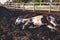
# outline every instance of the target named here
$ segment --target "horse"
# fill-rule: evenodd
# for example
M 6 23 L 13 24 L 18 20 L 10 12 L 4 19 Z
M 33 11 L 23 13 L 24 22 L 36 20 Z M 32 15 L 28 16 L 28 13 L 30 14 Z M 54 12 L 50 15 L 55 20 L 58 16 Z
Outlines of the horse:
M 15 22 L 16 25 L 21 24 L 25 23 L 24 24 L 22 28 L 23 29 L 25 29 L 25 26 L 29 24 L 34 25 L 36 26 L 32 27 L 34 26 L 30 26 L 30 28 L 38 28 L 42 25 L 47 25 L 47 27 L 49 27 L 51 29 L 55 29 L 55 25 L 56 27 L 57 25 L 57 23 L 54 17 L 53 16 L 49 16 L 39 15 L 40 16 L 36 16 L 29 18 L 20 18 L 18 17 Z M 52 27 L 53 25 L 54 27 Z

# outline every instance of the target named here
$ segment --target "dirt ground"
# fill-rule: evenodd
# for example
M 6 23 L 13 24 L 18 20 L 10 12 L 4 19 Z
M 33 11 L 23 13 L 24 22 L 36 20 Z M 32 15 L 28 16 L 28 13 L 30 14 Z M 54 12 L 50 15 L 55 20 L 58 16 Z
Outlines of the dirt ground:
M 55 17 L 58 24 L 59 22 L 60 24 L 60 12 L 52 12 L 50 13 L 41 11 L 37 11 L 33 12 L 34 11 L 29 11 L 15 10 L 7 9 L 7 8 L 0 6 L 0 40 L 60 40 L 60 34 L 59 30 L 60 32 L 60 27 L 57 27 L 57 30 L 53 30 L 53 31 L 50 29 L 44 26 L 43 26 L 39 28 L 33 29 L 29 29 L 21 30 L 21 25 L 17 26 L 14 24 L 17 17 L 27 18 L 39 15 L 51 15 Z

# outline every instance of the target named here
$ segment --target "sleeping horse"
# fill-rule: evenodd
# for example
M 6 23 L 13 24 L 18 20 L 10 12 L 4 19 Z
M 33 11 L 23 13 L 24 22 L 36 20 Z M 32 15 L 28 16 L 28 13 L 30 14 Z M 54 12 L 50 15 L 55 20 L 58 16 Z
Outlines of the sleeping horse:
M 42 25 L 47 25 L 48 28 L 56 30 L 56 28 L 55 28 L 57 25 L 57 23 L 54 17 L 52 16 L 48 16 L 40 15 L 38 16 L 37 16 L 29 18 L 20 18 L 18 17 L 15 22 L 16 25 L 24 23 L 23 27 L 21 28 L 24 29 L 25 29 L 26 25 L 31 24 L 31 25 L 35 25 L 36 26 L 31 26 L 28 28 L 38 28 Z

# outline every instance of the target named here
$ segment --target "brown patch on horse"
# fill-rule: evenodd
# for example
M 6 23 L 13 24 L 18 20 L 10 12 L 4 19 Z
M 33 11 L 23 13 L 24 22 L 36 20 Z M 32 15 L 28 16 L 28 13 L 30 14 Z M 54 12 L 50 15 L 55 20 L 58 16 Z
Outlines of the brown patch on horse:
M 43 24 L 47 24 L 48 23 L 48 19 L 47 21 L 46 16 L 43 16 L 43 18 L 41 20 Z

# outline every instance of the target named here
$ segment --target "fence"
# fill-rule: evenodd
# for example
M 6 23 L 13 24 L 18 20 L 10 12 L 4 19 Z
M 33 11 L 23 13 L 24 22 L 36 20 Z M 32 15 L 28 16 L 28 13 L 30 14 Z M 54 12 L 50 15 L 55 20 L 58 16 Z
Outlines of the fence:
M 16 9 L 29 10 L 34 10 L 32 11 L 39 10 L 46 10 L 50 12 L 51 11 L 60 11 L 60 2 L 51 2 L 53 3 L 47 2 L 41 2 L 41 4 L 35 3 L 6 3 L 3 5 L 7 8 L 12 9 Z M 51 5 L 50 6 L 50 4 L 51 4 Z

